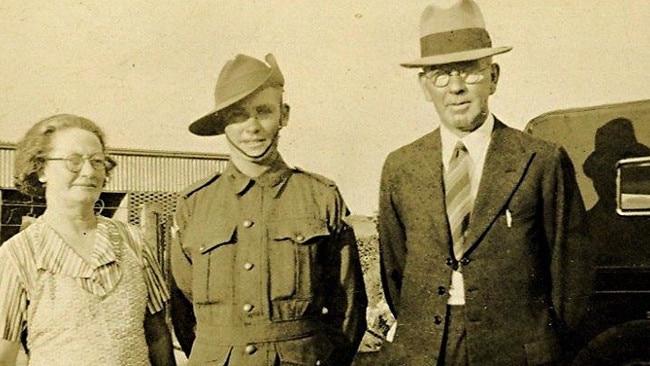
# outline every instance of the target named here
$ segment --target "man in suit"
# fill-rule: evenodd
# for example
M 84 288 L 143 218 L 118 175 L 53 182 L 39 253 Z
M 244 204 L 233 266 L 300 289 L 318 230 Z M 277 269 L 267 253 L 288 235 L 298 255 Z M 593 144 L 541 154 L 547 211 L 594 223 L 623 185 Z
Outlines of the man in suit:
M 584 207 L 577 185 L 572 164 L 564 149 L 507 126 L 490 113 L 487 100 L 495 92 L 500 74 L 500 66 L 492 61 L 492 56 L 510 51 L 512 47 L 493 47 L 479 8 L 472 0 L 462 0 L 451 6 L 428 6 L 421 17 L 421 58 L 401 65 L 408 68 L 421 68 L 419 82 L 427 100 L 433 103 L 440 120 L 440 128 L 389 154 L 385 162 L 380 187 L 379 230 L 383 280 L 388 303 L 398 319 L 394 343 L 384 345 L 380 359 L 386 365 L 555 365 L 562 359 L 563 336 L 577 316 L 572 305 L 576 298 L 573 276 L 578 264 L 571 259 L 582 242 Z

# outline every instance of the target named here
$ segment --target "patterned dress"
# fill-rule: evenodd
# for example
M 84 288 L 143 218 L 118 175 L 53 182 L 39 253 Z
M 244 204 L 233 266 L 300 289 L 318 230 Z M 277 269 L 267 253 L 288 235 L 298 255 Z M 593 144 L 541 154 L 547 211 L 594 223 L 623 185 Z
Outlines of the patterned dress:
M 153 254 L 136 227 L 99 216 L 92 263 L 84 262 L 42 218 L 0 246 L 0 291 L 4 296 L 0 302 L 0 329 L 4 340 L 18 341 L 23 330 L 28 329 L 29 365 L 149 365 L 148 350 L 145 340 L 143 324 L 146 310 L 153 314 L 162 310 L 163 304 L 169 297 L 162 274 Z

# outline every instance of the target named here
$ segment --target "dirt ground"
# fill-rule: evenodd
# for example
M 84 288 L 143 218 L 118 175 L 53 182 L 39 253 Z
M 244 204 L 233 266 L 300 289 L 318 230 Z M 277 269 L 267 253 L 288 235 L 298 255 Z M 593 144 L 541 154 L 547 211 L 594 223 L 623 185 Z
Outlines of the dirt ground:
M 368 305 L 366 318 L 369 330 L 366 333 L 359 349 L 359 353 L 369 353 L 378 351 L 382 343 L 382 338 L 377 335 L 386 336 L 390 327 L 394 322 L 394 318 L 390 312 L 386 303 L 381 282 L 379 268 L 380 270 L 379 257 L 378 238 L 376 226 L 376 217 L 358 216 L 352 216 L 348 219 L 348 223 L 354 228 L 357 241 L 368 299 Z M 370 357 L 365 357 L 360 354 L 357 358 L 359 361 L 354 365 L 363 365 L 362 360 Z

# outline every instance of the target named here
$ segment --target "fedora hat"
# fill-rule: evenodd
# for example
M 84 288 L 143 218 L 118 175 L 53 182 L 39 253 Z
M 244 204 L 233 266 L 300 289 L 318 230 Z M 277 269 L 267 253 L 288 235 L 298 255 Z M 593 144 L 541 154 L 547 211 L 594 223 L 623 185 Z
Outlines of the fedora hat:
M 413 61 L 401 63 L 403 67 L 411 68 L 474 60 L 510 51 L 513 47 L 492 47 L 491 39 L 486 29 L 482 14 L 477 4 L 472 0 L 458 0 L 451 5 L 433 4 L 426 7 L 423 12 L 420 21 L 420 42 L 421 58 Z
M 263 85 L 268 84 L 284 86 L 284 78 L 273 55 L 269 53 L 265 58 L 267 64 L 255 58 L 245 55 L 239 54 L 232 60 L 227 61 L 219 75 L 215 89 L 215 108 L 208 114 L 190 124 L 189 129 L 193 134 L 204 136 L 224 134 L 225 122 L 219 112 L 250 95 Z
M 645 145 L 638 142 L 637 140 L 632 122 L 626 118 L 619 117 L 612 120 L 597 129 L 595 137 L 595 150 L 588 156 L 583 165 L 583 170 L 586 176 L 593 178 L 599 173 L 606 172 L 608 173 L 614 170 L 617 161 L 624 158 L 638 157 L 650 155 L 650 149 Z

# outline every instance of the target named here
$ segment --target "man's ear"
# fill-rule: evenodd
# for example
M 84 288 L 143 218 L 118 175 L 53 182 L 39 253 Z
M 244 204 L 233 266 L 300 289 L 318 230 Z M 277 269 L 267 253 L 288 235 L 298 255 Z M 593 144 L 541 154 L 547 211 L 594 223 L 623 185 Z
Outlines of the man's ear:
M 426 77 L 422 74 L 421 73 L 418 77 L 418 81 L 427 101 L 432 102 L 433 98 L 431 88 L 431 84 Z
M 490 94 L 494 94 L 495 93 L 500 74 L 500 67 L 497 63 L 493 63 L 491 66 L 491 73 L 490 71 L 491 83 Z
M 282 105 L 281 116 L 280 123 L 280 127 L 283 127 L 287 126 L 289 118 L 290 112 L 290 106 L 286 103 Z

